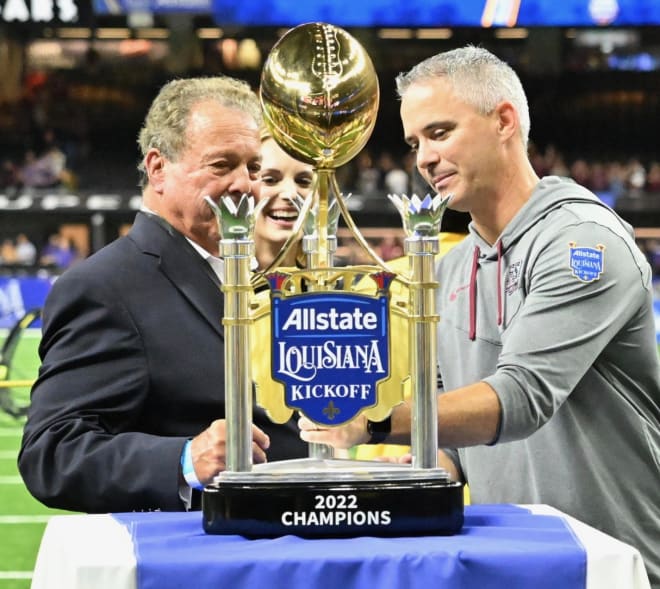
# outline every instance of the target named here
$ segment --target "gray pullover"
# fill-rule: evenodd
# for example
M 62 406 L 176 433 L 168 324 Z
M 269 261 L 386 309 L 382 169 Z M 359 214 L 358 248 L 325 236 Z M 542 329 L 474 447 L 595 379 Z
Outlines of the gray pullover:
M 537 186 L 530 199 L 507 226 L 494 246 L 487 244 L 470 225 L 470 235 L 438 262 L 440 324 L 438 332 L 439 367 L 446 391 L 483 380 L 496 391 L 502 408 L 499 436 L 494 444 L 449 451 L 469 484 L 473 503 L 541 503 L 551 505 L 633 546 L 641 551 L 653 586 L 660 589 L 660 373 L 652 299 L 651 270 L 628 225 L 587 190 L 568 179 L 547 176 Z

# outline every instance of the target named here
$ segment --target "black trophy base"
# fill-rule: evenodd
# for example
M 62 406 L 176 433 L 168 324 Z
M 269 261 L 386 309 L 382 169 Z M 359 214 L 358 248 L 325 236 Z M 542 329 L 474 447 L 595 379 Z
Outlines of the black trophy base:
M 383 468 L 373 477 L 367 472 L 344 473 L 330 472 L 307 473 L 304 477 L 289 474 L 266 476 L 244 473 L 240 476 L 229 476 L 204 489 L 202 502 L 204 531 L 209 534 L 240 535 L 250 538 L 272 538 L 290 534 L 308 538 L 328 538 L 332 537 L 450 535 L 459 532 L 463 524 L 464 510 L 463 484 L 449 481 L 445 472 L 439 476 L 439 469 L 416 471 L 409 469 Z

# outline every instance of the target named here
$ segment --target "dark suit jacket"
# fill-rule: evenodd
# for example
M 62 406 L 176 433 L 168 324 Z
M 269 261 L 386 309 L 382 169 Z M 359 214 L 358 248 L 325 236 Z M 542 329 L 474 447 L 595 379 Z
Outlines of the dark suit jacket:
M 136 510 L 180 510 L 185 508 L 179 496 L 179 462 L 184 442 L 202 431 L 215 419 L 224 417 L 223 295 L 210 267 L 182 236 L 157 218 L 139 212 L 131 232 L 65 272 L 54 284 L 45 304 L 39 377 L 32 390 L 32 399 L 19 457 L 19 469 L 30 492 L 48 506 L 84 512 L 116 512 Z M 306 456 L 308 448 L 299 438 L 295 424 L 273 425 L 261 409 L 254 409 L 254 422 L 270 436 L 269 461 Z

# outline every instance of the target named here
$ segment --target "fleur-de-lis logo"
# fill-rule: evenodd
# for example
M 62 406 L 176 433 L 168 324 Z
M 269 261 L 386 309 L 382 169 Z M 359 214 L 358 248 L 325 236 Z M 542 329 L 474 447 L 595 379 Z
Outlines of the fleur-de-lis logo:
M 323 414 L 330 420 L 334 420 L 335 417 L 341 413 L 340 409 L 335 406 L 333 401 L 331 400 L 328 404 L 323 410 Z

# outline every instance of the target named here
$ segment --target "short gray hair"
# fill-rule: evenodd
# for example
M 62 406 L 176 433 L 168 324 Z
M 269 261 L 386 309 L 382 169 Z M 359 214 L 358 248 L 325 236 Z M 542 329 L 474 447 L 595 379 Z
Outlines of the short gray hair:
M 397 93 L 401 98 L 411 85 L 424 82 L 437 77 L 445 77 L 462 100 L 476 108 L 483 115 L 490 114 L 499 102 L 508 101 L 512 103 L 518 114 L 520 125 L 520 133 L 523 144 L 527 149 L 530 129 L 530 118 L 527 98 L 519 77 L 509 65 L 485 49 L 473 46 L 467 46 L 432 56 L 419 63 L 406 73 L 399 74 L 396 78 Z
M 258 125 L 262 125 L 261 107 L 257 96 L 247 82 L 226 76 L 188 78 L 172 80 L 163 86 L 151 105 L 139 134 L 138 143 L 142 157 L 138 165 L 140 176 L 140 184 L 143 188 L 148 180 L 144 166 L 144 157 L 151 148 L 156 148 L 166 157 L 175 161 L 184 149 L 187 138 L 186 131 L 190 113 L 194 106 L 202 101 L 213 100 L 226 107 L 242 111 L 252 116 Z

